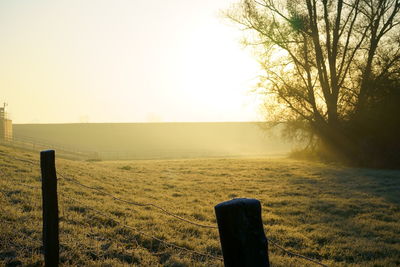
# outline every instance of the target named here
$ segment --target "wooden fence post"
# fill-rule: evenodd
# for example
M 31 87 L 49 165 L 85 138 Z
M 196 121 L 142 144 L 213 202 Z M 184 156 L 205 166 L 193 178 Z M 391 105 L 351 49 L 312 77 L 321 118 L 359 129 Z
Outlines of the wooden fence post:
M 255 199 L 249 199 L 241 198 L 223 202 L 215 206 L 215 210 L 216 214 L 225 267 L 269 267 L 268 246 L 267 239 L 264 232 L 261 215 L 261 205 L 259 201 Z
M 58 266 L 59 262 L 59 219 L 58 212 L 57 189 L 57 180 L 55 164 L 55 151 L 53 150 L 40 151 L 40 160 L 42 179 L 42 199 L 43 221 L 43 240 L 45 264 L 46 267 Z

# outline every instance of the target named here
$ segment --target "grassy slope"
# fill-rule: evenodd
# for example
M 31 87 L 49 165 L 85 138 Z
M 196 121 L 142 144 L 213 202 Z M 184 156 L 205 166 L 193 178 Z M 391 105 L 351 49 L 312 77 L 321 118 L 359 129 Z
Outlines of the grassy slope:
M 263 207 L 263 217 L 267 235 L 286 248 L 317 259 L 331 266 L 400 266 L 400 172 L 348 168 L 284 159 L 261 159 L 203 159 L 103 162 L 81 162 L 57 159 L 57 169 L 87 185 L 97 187 L 124 199 L 154 203 L 187 218 L 203 224 L 215 224 L 213 205 L 235 197 L 249 197 L 261 200 Z M 59 183 L 60 203 L 60 237 L 62 246 L 61 261 L 66 265 L 122 266 L 126 265 L 149 266 L 223 266 L 217 261 L 198 257 L 163 246 L 158 242 L 123 227 L 87 208 L 93 207 L 118 220 L 149 234 L 187 248 L 212 254 L 220 254 L 218 234 L 216 230 L 201 228 L 178 221 L 151 208 L 130 206 L 116 201 L 111 198 L 61 179 Z M 40 176 L 38 167 L 9 157 L 38 160 L 38 155 L 0 146 L 0 264 L 42 265 L 42 257 L 40 253 L 41 215 Z M 270 258 L 273 266 L 308 266 L 306 261 L 289 257 L 271 246 Z
M 217 122 L 213 123 L 94 123 L 72 124 L 13 124 L 14 135 L 18 140 L 22 137 L 27 137 L 37 148 L 37 143 L 52 144 L 60 149 L 84 151 L 96 151 L 101 159 L 157 159 L 209 157 L 243 156 L 250 155 L 281 154 L 289 152 L 291 144 L 282 141 L 277 134 L 281 127 L 276 127 L 267 131 L 262 129 L 263 123 L 241 122 Z

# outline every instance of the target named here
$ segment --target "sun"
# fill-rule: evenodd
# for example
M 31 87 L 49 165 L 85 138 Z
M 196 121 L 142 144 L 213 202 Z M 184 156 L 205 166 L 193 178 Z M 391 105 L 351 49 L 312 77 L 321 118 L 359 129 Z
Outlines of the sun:
M 187 97 L 194 106 L 198 106 L 203 108 L 203 115 L 209 114 L 209 121 L 213 116 L 217 116 L 216 120 L 225 118 L 229 120 L 228 117 L 234 113 L 243 119 L 246 116 L 254 116 L 247 113 L 245 105 L 249 103 L 249 93 L 256 81 L 257 74 L 259 69 L 258 64 L 244 48 L 239 44 L 237 32 L 225 25 L 224 24 L 208 23 L 203 23 L 193 30 L 189 35 L 185 37 L 182 47 L 177 53 L 179 56 L 175 67 L 180 70 L 181 75 L 178 82 L 182 93 Z

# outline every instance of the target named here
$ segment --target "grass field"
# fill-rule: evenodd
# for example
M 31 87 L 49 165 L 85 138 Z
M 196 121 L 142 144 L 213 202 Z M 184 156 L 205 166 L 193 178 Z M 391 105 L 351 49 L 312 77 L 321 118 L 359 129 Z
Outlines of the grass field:
M 278 158 L 147 160 L 103 162 L 73 161 L 57 158 L 57 170 L 66 177 L 71 177 L 83 184 L 99 189 L 122 199 L 156 204 L 176 214 L 201 224 L 216 225 L 213 207 L 220 202 L 239 197 L 257 198 L 262 202 L 263 219 L 267 236 L 287 249 L 318 260 L 330 266 L 400 266 L 400 171 L 358 169 Z M 61 261 L 64 266 L 72 265 L 89 266 L 223 266 L 219 260 L 192 254 L 165 245 L 150 236 L 178 245 L 183 248 L 221 257 L 218 233 L 216 229 L 203 228 L 183 222 L 165 214 L 152 207 L 139 207 L 120 202 L 99 192 L 74 184 L 68 179 L 59 179 L 59 188 Z M 0 265 L 17 266 L 41 266 L 43 262 L 41 251 L 41 201 L 39 165 L 26 162 L 39 160 L 37 154 L 0 146 Z M 304 260 L 291 257 L 271 245 L 270 259 L 273 266 L 316 266 Z

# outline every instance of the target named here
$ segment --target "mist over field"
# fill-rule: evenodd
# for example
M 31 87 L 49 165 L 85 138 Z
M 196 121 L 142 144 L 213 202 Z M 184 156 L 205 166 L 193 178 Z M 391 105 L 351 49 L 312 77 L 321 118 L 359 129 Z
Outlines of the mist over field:
M 102 159 L 134 159 L 167 158 L 239 156 L 283 155 L 289 152 L 292 145 L 279 137 L 279 127 L 268 131 L 262 128 L 263 123 L 243 122 L 223 122 L 221 123 L 105 123 L 61 124 L 14 124 L 14 136 L 16 140 L 20 139 L 47 145 L 61 146 L 66 149 L 96 153 Z

